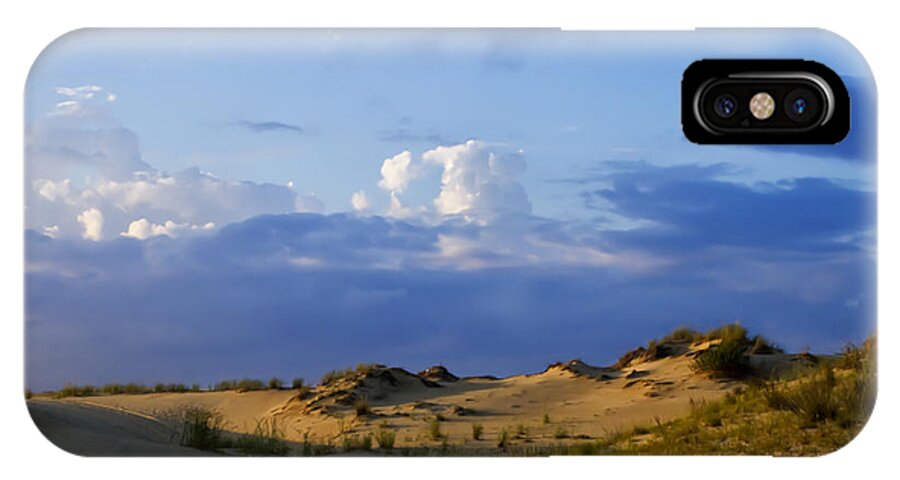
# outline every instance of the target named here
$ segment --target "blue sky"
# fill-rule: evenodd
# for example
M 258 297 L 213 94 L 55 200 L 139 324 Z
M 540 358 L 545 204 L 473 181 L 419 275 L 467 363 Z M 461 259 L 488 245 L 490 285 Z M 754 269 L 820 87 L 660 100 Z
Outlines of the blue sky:
M 27 381 L 37 389 L 70 381 L 212 381 L 222 376 L 301 375 L 314 379 L 324 370 L 367 360 L 417 368 L 440 362 L 465 374 L 510 374 L 537 369 L 552 361 L 578 357 L 601 363 L 667 329 L 686 324 L 704 328 L 736 319 L 792 348 L 836 349 L 873 331 L 874 213 L 874 87 L 862 58 L 843 41 L 820 31 L 637 33 L 292 31 L 78 31 L 52 44 L 34 66 L 26 90 Z M 679 81 L 684 67 L 695 59 L 715 56 L 804 58 L 822 61 L 844 76 L 854 100 L 853 132 L 843 145 L 807 147 L 696 146 L 682 138 L 679 122 Z

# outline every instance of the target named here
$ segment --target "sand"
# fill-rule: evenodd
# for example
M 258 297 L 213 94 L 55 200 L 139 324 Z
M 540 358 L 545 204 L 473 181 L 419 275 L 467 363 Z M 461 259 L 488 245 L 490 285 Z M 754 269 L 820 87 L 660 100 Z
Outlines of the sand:
M 284 431 L 285 440 L 339 446 L 347 436 L 363 436 L 386 428 L 396 433 L 396 448 L 412 448 L 450 446 L 458 452 L 482 453 L 496 448 L 502 431 L 507 431 L 512 445 L 541 447 L 598 439 L 618 431 L 665 421 L 688 414 L 692 402 L 718 399 L 737 386 L 737 382 L 712 379 L 691 370 L 692 354 L 710 345 L 682 346 L 678 355 L 655 360 L 637 360 L 621 370 L 591 366 L 578 361 L 553 365 L 543 372 L 500 379 L 486 378 L 467 378 L 420 376 L 398 368 L 377 368 L 308 391 L 284 390 L 205 392 L 102 396 L 59 400 L 52 403 L 87 406 L 138 415 L 160 422 L 173 422 L 185 408 L 201 407 L 221 413 L 228 431 L 250 434 L 261 419 L 275 419 Z M 370 407 L 370 413 L 357 415 L 353 403 L 364 398 Z M 435 419 L 439 419 L 441 437 L 435 439 L 430 428 Z M 484 428 L 480 440 L 473 439 L 472 426 L 477 423 Z M 765 356 L 764 361 L 775 364 L 787 361 L 780 356 Z
M 35 423 L 48 440 L 58 447 L 73 454 L 85 456 L 188 456 L 209 455 L 210 453 L 180 446 L 173 436 L 173 430 L 169 424 L 142 416 L 70 402 L 40 401 L 28 401 L 29 413 Z

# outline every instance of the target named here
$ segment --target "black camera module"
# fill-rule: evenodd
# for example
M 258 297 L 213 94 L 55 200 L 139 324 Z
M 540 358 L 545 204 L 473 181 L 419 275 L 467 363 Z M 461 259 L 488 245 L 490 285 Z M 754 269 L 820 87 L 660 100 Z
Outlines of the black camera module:
M 713 109 L 718 116 L 724 119 L 731 118 L 736 112 L 738 108 L 738 103 L 734 96 L 726 93 L 727 94 L 722 94 L 715 98 L 713 105 Z
M 817 119 L 820 113 L 818 96 L 811 90 L 804 88 L 800 88 L 792 91 L 787 94 L 784 99 L 783 106 L 785 114 L 791 121 L 798 123 L 809 123 Z
M 681 115 L 683 131 L 690 141 L 701 144 L 835 144 L 847 136 L 850 123 L 849 94 L 840 77 L 832 69 L 813 61 L 788 59 L 709 59 L 695 61 L 685 70 L 682 80 L 682 104 Z M 759 98 L 765 99 L 763 106 L 758 102 Z

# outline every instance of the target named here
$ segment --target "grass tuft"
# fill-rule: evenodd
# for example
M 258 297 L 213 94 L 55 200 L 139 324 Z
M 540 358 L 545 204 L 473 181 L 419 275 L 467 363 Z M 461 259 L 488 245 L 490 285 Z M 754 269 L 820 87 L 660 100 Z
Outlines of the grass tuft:
M 282 423 L 275 416 L 257 421 L 253 434 L 245 435 L 241 436 L 236 442 L 236 446 L 243 454 L 255 456 L 281 456 L 285 455 L 289 452 L 289 448 L 284 440 L 284 431 Z
M 371 413 L 371 408 L 367 398 L 368 397 L 362 396 L 354 400 L 353 407 L 357 417 L 365 416 Z
M 473 423 L 471 426 L 472 438 L 477 441 L 481 439 L 483 434 L 484 428 L 482 424 L 478 423 Z
M 435 418 L 428 422 L 428 435 L 431 439 L 436 441 L 444 438 L 444 434 L 441 428 L 441 419 Z
M 396 432 L 395 432 L 386 426 L 384 425 L 375 432 L 375 438 L 377 442 L 380 449 L 388 451 L 392 451 L 393 450 L 396 438 Z
M 343 444 L 343 451 L 348 452 L 358 450 L 368 451 L 372 449 L 372 436 L 368 434 L 363 436 L 357 435 L 345 435 L 342 440 Z
M 497 446 L 498 448 L 505 449 L 509 444 L 509 433 L 507 429 L 503 428 L 500 431 L 498 435 Z
M 217 450 L 227 445 L 222 435 L 223 431 L 223 421 L 221 416 L 217 413 L 211 410 L 197 407 L 185 410 L 183 415 L 180 445 L 205 450 Z

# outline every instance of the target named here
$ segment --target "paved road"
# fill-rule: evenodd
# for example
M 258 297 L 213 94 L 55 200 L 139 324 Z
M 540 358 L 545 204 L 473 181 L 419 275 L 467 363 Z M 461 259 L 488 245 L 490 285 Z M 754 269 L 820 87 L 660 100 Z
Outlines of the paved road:
M 54 401 L 28 401 L 28 408 L 31 416 L 37 426 L 46 437 L 59 448 L 71 453 L 84 456 L 187 456 L 210 455 L 210 453 L 177 445 L 178 439 L 173 437 L 173 429 L 165 424 L 145 418 L 104 408 Z

